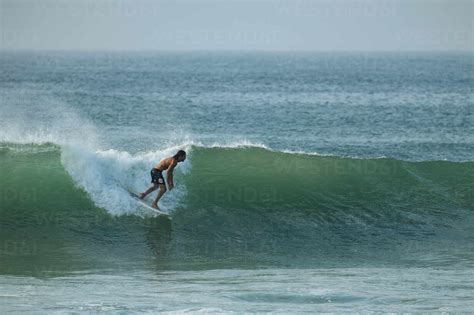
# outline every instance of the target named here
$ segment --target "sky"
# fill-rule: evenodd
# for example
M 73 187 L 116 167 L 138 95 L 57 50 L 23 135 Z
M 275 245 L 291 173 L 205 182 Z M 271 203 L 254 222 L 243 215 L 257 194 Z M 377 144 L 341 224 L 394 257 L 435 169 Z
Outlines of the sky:
M 5 50 L 251 50 L 287 51 L 474 51 L 474 0 L 0 0 L 0 49 Z

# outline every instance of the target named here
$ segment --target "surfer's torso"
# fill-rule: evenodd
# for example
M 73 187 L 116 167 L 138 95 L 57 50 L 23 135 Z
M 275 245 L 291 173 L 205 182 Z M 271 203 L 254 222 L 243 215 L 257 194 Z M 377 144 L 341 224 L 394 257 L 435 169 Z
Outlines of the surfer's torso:
M 160 171 L 162 171 L 166 170 L 174 163 L 174 159 L 173 157 L 169 157 L 162 160 L 157 164 L 156 165 L 154 168 Z

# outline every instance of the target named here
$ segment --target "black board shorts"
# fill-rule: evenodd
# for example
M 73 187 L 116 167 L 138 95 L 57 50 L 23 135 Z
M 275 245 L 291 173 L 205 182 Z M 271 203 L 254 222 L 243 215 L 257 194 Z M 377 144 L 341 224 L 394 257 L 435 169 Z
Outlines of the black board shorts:
M 151 182 L 155 184 L 161 184 L 166 186 L 165 181 L 163 176 L 162 171 L 159 170 L 155 168 L 153 168 L 150 173 L 151 177 Z

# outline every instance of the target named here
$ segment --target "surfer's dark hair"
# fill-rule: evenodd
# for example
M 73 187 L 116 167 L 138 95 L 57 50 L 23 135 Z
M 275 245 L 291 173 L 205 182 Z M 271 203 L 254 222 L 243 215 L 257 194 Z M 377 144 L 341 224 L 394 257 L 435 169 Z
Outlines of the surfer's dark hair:
M 185 158 L 186 156 L 186 152 L 184 150 L 180 150 L 172 157 L 175 158 L 183 157 Z

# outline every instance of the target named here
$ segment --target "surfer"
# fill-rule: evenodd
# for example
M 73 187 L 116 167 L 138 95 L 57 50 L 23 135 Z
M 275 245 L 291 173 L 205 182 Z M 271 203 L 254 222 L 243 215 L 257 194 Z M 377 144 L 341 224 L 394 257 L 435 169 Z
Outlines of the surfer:
M 179 150 L 174 156 L 163 159 L 151 170 L 151 181 L 153 184 L 149 189 L 144 192 L 139 194 L 139 198 L 143 199 L 149 194 L 159 188 L 159 191 L 156 198 L 151 205 L 153 208 L 158 209 L 158 202 L 163 195 L 167 190 L 164 178 L 162 173 L 165 169 L 167 171 L 166 176 L 169 190 L 174 189 L 173 174 L 174 169 L 179 162 L 183 162 L 186 158 L 186 152 L 183 150 Z

